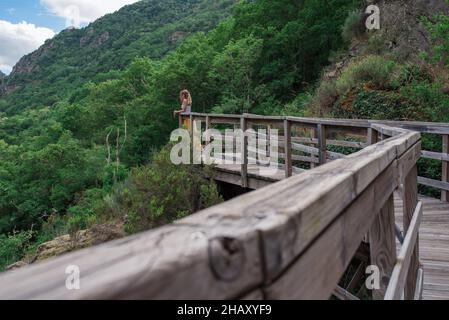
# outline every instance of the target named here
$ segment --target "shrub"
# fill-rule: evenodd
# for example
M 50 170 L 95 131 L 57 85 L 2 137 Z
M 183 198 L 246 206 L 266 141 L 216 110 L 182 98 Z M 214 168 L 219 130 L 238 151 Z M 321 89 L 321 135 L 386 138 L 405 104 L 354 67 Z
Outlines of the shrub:
M 214 182 L 209 179 L 207 170 L 200 166 L 190 165 L 177 166 L 170 162 L 170 144 L 154 156 L 151 165 L 133 169 L 128 180 L 114 187 L 112 193 L 104 199 L 103 214 L 109 217 L 124 217 L 126 221 L 125 231 L 130 234 L 146 230 L 164 225 L 222 201 Z
M 311 107 L 313 111 L 313 115 L 318 116 L 324 116 L 331 111 L 334 105 L 338 98 L 338 94 L 335 82 L 331 81 L 323 81 L 320 85 L 316 91 L 315 96 L 311 103 Z
M 4 271 L 7 266 L 20 260 L 24 255 L 30 243 L 30 241 L 33 235 L 32 231 L 26 231 L 15 234 L 9 235 L 0 235 L 0 271 Z
M 395 86 L 395 82 L 400 76 L 400 68 L 394 61 L 388 60 L 380 56 L 373 55 L 369 55 L 360 60 L 351 63 L 341 76 L 336 83 L 336 87 L 339 94 L 344 94 L 357 87 L 361 84 L 367 83 L 378 89 L 390 89 Z

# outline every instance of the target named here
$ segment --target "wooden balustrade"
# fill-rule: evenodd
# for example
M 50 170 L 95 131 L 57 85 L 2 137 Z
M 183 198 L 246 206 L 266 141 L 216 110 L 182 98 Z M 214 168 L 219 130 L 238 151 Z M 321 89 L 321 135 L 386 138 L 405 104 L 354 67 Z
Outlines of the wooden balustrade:
M 288 136 L 289 141 L 284 141 L 284 136 L 279 137 L 279 147 L 285 151 L 279 155 L 285 162 L 278 165 L 284 168 L 287 177 L 291 176 L 291 172 L 302 169 L 292 164 L 296 162 L 307 162 L 311 168 L 345 156 L 328 150 L 328 146 L 336 146 L 361 149 L 369 145 L 392 136 L 396 133 L 400 132 L 413 131 L 442 136 L 443 148 L 441 153 L 422 150 L 421 158 L 442 161 L 442 176 L 441 181 L 423 177 L 418 175 L 418 184 L 441 190 L 441 200 L 449 202 L 449 123 L 436 123 L 401 121 L 357 120 L 309 118 L 272 116 L 265 116 L 246 114 L 244 116 L 247 130 L 255 125 L 264 125 L 276 127 L 284 131 L 297 127 L 313 129 L 310 137 Z M 204 114 L 194 113 L 189 116 L 201 121 L 209 121 L 208 128 L 213 124 L 241 124 L 242 115 Z M 329 139 L 328 135 L 330 132 L 365 137 L 365 142 Z M 295 155 L 292 151 L 298 151 L 309 154 L 309 156 Z M 317 149 L 312 148 L 305 150 L 306 145 L 315 145 Z M 242 185 L 248 185 L 243 182 L 248 180 L 242 176 Z M 285 149 L 285 142 L 292 146 Z M 180 118 L 187 116 L 182 114 Z M 248 170 L 242 170 L 242 174 Z
M 421 154 L 421 137 L 419 133 L 382 124 L 359 121 L 278 117 L 190 114 L 191 129 L 194 121 L 205 122 L 208 129 L 215 124 L 234 124 L 245 130 L 256 124 L 281 128 L 284 133 L 284 167 L 286 179 L 203 211 L 161 228 L 77 252 L 0 276 L 0 299 L 239 299 L 327 299 L 336 292 L 350 299 L 355 297 L 348 295 L 337 286 L 365 236 L 370 235 L 371 262 L 378 266 L 381 276 L 381 287 L 372 293 L 375 299 L 419 298 L 423 275 L 419 262 L 418 233 L 422 210 L 417 191 L 417 162 Z M 321 166 L 294 176 L 294 133 L 299 127 L 317 131 L 316 139 Z M 365 149 L 328 163 L 327 141 L 333 131 L 342 132 L 347 128 L 351 135 L 366 135 Z M 404 200 L 404 226 L 405 240 L 397 258 L 396 253 L 393 195 L 399 188 Z M 248 136 L 241 136 L 241 185 L 249 186 L 248 157 Z M 81 290 L 67 290 L 65 269 L 72 264 L 80 268 Z M 377 143 L 378 134 L 392 136 Z

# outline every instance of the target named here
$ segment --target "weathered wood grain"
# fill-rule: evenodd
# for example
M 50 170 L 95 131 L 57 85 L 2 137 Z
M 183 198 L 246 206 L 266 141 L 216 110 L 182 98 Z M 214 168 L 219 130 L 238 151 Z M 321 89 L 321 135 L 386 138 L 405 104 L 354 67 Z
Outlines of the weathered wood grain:
M 449 134 L 446 134 L 442 136 L 442 147 L 443 145 L 442 151 L 444 155 L 444 158 L 442 164 L 442 182 L 447 183 L 449 183 L 449 159 L 446 158 L 449 157 Z M 447 202 L 449 202 L 449 190 L 442 190 L 441 196 L 441 200 Z
M 378 267 L 380 272 L 380 288 L 376 290 L 373 290 L 373 299 L 378 300 L 383 300 L 390 280 L 393 269 L 396 263 L 396 248 L 395 227 L 394 204 L 394 196 L 392 194 L 374 221 L 370 229 L 369 237 L 370 241 L 371 265 L 374 265 Z
M 284 120 L 284 128 L 285 148 L 285 177 L 288 178 L 292 176 L 292 146 L 291 135 L 291 131 L 292 125 L 291 127 L 291 122 L 287 120 Z
M 418 190 L 417 181 L 418 171 L 416 163 L 413 168 L 408 172 L 406 176 L 401 179 L 404 185 L 403 190 L 404 207 L 403 226 L 404 234 L 408 234 L 408 232 L 417 209 L 418 203 Z M 416 277 L 419 267 L 419 239 L 416 239 L 413 252 L 410 261 L 410 267 L 408 271 L 407 281 L 405 285 L 404 295 L 406 300 L 412 300 L 414 296 L 414 291 L 416 287 Z M 403 246 L 405 246 L 406 237 L 405 237 Z
M 327 161 L 327 143 L 326 145 L 327 136 L 326 127 L 322 124 L 318 124 L 317 128 L 317 132 L 319 144 L 318 143 L 319 155 L 319 164 L 322 165 L 326 163 Z
M 385 296 L 385 300 L 397 300 L 401 298 L 403 293 L 406 300 L 413 300 L 415 296 L 415 292 L 419 266 L 415 271 L 413 268 L 413 257 L 417 251 L 417 244 L 420 225 L 423 213 L 423 206 L 422 202 L 418 202 L 409 226 L 409 229 L 404 239 L 404 243 L 398 256 L 398 262 L 394 268 L 388 288 Z M 414 284 L 412 290 L 412 298 L 408 297 L 407 287 L 412 283 Z M 413 271 L 413 281 L 410 281 L 410 271 Z

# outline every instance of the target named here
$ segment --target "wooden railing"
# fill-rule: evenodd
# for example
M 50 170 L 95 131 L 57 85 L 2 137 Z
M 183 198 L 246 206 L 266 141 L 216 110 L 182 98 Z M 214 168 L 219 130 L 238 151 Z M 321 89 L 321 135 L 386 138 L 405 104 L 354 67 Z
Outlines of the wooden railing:
M 420 299 L 423 273 L 419 263 L 418 234 L 423 205 L 418 202 L 417 179 L 417 162 L 421 154 L 421 133 L 382 124 L 356 121 L 274 117 L 191 114 L 191 122 L 204 120 L 207 129 L 216 124 L 234 124 L 243 128 L 255 125 L 279 126 L 284 132 L 284 167 L 286 179 L 203 211 L 164 227 L 127 238 L 77 252 L 0 276 L 0 298 L 7 299 L 270 299 L 327 299 L 334 293 L 338 283 L 363 240 L 369 234 L 371 264 L 380 268 L 380 288 L 373 291 L 373 299 Z M 293 143 L 303 152 L 306 141 L 318 147 L 311 152 L 310 165 L 323 164 L 299 175 L 293 175 L 294 163 L 305 159 L 295 160 Z M 404 202 L 403 228 L 405 237 L 397 257 L 393 193 L 398 190 Z M 357 152 L 328 162 L 327 144 L 364 148 Z M 67 266 L 79 267 L 80 290 L 67 290 Z M 337 139 L 340 131 L 356 136 L 365 135 L 366 141 L 342 141 Z M 247 184 L 247 161 L 242 164 L 242 185 Z M 312 130 L 311 137 L 295 137 L 299 130 Z M 242 155 L 247 153 L 243 142 Z
M 240 115 L 207 114 L 193 113 L 180 116 L 180 126 L 183 119 L 189 119 L 193 122 L 207 122 L 208 126 L 202 128 L 211 128 L 213 124 L 231 124 L 242 127 L 244 124 L 246 129 L 256 125 L 264 125 L 268 128 L 277 128 L 286 133 L 288 148 L 285 148 L 284 140 L 281 138 L 281 148 L 285 150 L 279 157 L 284 159 L 286 176 L 291 176 L 292 171 L 299 168 L 291 165 L 294 161 L 308 162 L 311 168 L 342 157 L 343 155 L 326 150 L 328 146 L 346 147 L 360 149 L 389 135 L 381 132 L 378 137 L 373 136 L 371 126 L 381 124 L 396 128 L 400 128 L 425 134 L 436 135 L 442 140 L 442 152 L 422 150 L 421 158 L 441 161 L 442 165 L 441 176 L 441 181 L 417 175 L 419 184 L 440 190 L 442 201 L 449 202 L 449 123 L 416 122 L 404 121 L 353 120 L 288 117 L 263 116 L 248 114 Z M 359 141 L 349 141 L 329 138 L 329 134 L 351 134 L 352 138 L 358 138 Z M 295 127 L 304 129 L 303 133 L 308 131 L 307 137 L 303 134 L 299 137 L 291 137 L 291 130 Z M 311 154 L 308 156 L 295 156 L 294 151 Z M 246 174 L 246 165 L 242 169 L 242 175 Z

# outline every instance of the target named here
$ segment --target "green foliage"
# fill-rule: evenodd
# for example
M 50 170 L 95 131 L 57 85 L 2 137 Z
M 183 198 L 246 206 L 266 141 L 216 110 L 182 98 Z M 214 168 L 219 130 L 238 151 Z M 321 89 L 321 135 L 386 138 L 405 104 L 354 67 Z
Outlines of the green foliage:
M 241 113 L 248 112 L 253 105 L 254 101 L 252 95 L 254 91 L 254 86 L 253 82 L 255 69 L 254 65 L 260 56 L 263 45 L 263 41 L 251 36 L 236 41 L 232 41 L 226 46 L 222 52 L 216 55 L 213 64 L 212 69 L 209 74 L 216 84 L 217 88 L 222 90 L 222 104 L 213 110 L 218 113 Z M 222 83 L 227 85 L 223 88 L 219 88 Z
M 432 37 L 434 44 L 434 51 L 432 55 L 427 54 L 427 56 L 431 56 L 431 59 L 435 62 L 443 62 L 447 66 L 449 66 L 449 18 L 446 14 L 442 14 L 435 17 L 435 21 L 431 21 L 431 20 L 425 17 L 422 20 L 422 21 L 429 31 Z
M 102 18 L 82 30 L 66 30 L 21 61 L 16 72 L 7 78 L 1 89 L 14 90 L 0 100 L 0 234 L 9 234 L 16 230 L 35 230 L 32 247 L 63 233 L 72 233 L 108 219 L 127 218 L 127 232 L 135 232 L 164 224 L 220 201 L 216 187 L 199 167 L 176 167 L 167 162 L 165 149 L 151 160 L 154 152 L 166 145 L 171 132 L 178 125 L 171 112 L 179 107 L 179 90 L 186 88 L 193 92 L 193 111 L 302 115 L 312 95 L 302 92 L 318 78 L 331 53 L 345 47 L 340 31 L 347 15 L 360 5 L 358 0 L 279 0 L 240 1 L 236 4 L 230 0 L 182 0 L 152 1 L 140 1 Z M 231 7 L 235 8 L 233 16 L 223 21 L 231 12 Z
M 206 173 L 200 166 L 183 165 L 178 167 L 170 161 L 170 145 L 154 155 L 150 165 L 133 169 L 127 181 L 115 187 L 110 196 L 106 197 L 103 210 L 103 214 L 114 218 L 126 216 L 128 221 L 125 227 L 128 233 L 133 233 L 164 225 L 202 209 L 221 202 L 215 183 L 208 179 Z
M 0 271 L 3 271 L 6 267 L 22 258 L 30 243 L 32 236 L 31 230 L 22 232 L 10 235 L 0 235 Z
M 366 33 L 365 19 L 365 15 L 358 10 L 350 12 L 351 13 L 347 17 L 343 26 L 342 31 L 342 36 L 345 41 L 350 42 L 354 39 L 358 39 L 365 35 Z
M 339 94 L 344 94 L 357 87 L 359 87 L 363 84 L 368 84 L 373 86 L 378 89 L 389 89 L 394 87 L 397 80 L 400 75 L 400 70 L 394 61 L 387 60 L 383 57 L 374 55 L 369 55 L 358 61 L 354 62 L 347 67 L 336 83 L 336 88 Z

